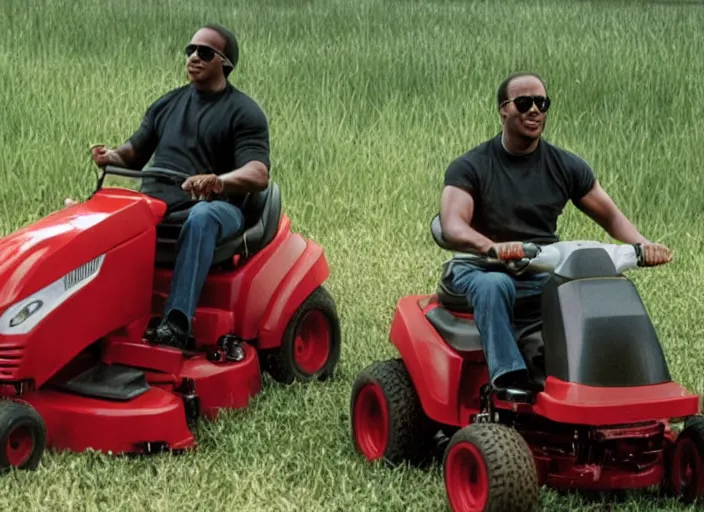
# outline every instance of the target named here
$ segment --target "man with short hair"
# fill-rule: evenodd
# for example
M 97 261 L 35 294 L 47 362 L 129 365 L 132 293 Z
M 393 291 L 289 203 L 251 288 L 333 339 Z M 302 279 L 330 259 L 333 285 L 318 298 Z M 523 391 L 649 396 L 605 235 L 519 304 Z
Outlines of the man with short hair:
M 155 101 L 147 110 L 140 127 L 126 143 L 115 149 L 108 149 L 101 145 L 92 148 L 93 159 L 98 166 L 110 164 L 139 170 L 153 157 L 153 166 L 170 169 L 193 175 L 180 186 L 171 182 L 145 178 L 141 187 L 142 192 L 166 202 L 170 212 L 193 205 L 180 234 L 171 288 L 162 321 L 156 330 L 154 342 L 185 348 L 199 296 L 211 265 L 217 242 L 235 234 L 243 228 L 244 218 L 240 206 L 247 193 L 264 190 L 268 186 L 270 162 L 268 120 L 254 100 L 227 81 L 238 61 L 239 49 L 235 35 L 221 25 L 209 24 L 197 31 L 186 48 L 187 70 L 190 83 L 172 90 Z
M 569 200 L 614 238 L 624 243 L 643 245 L 646 265 L 655 265 L 670 262 L 673 254 L 666 247 L 652 243 L 642 235 L 624 215 L 600 185 L 589 165 L 581 157 L 541 139 L 550 103 L 543 80 L 535 73 L 514 73 L 500 83 L 497 94 L 497 105 L 503 128 L 501 133 L 457 157 L 446 170 L 440 212 L 443 236 L 460 252 L 471 253 L 453 262 L 451 281 L 454 289 L 467 297 L 473 306 L 475 322 L 482 338 L 491 384 L 498 389 L 531 389 L 530 375 L 516 342 L 513 328 L 515 302 L 517 298 L 540 294 L 548 274 L 515 277 L 490 266 L 486 255 L 492 249 L 501 259 L 521 255 L 523 242 L 546 244 L 557 242 L 556 227 L 558 218 Z

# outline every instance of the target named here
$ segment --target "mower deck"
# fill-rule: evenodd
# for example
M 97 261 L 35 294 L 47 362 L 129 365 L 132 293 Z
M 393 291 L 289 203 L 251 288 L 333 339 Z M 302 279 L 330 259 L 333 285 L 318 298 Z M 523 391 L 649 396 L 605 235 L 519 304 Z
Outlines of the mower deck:
M 204 352 L 190 353 L 167 347 L 135 342 L 110 341 L 105 347 L 101 361 L 86 365 L 63 382 L 55 382 L 44 388 L 24 394 L 22 399 L 34 407 L 45 421 L 47 434 L 46 446 L 59 450 L 81 451 L 87 449 L 113 453 L 146 453 L 164 448 L 177 451 L 195 446 L 195 441 L 189 425 L 200 417 L 215 419 L 219 410 L 244 408 L 261 389 L 261 379 L 258 358 L 255 348 L 243 343 L 244 357 L 241 361 L 211 361 Z
M 112 401 L 82 396 L 58 390 L 48 389 L 24 394 L 23 400 L 35 408 L 44 420 L 47 435 L 46 444 L 56 450 L 82 451 L 88 449 L 117 454 L 147 452 L 151 451 L 151 445 L 167 446 L 174 451 L 195 446 L 194 436 L 188 428 L 183 400 L 175 394 L 163 389 L 152 387 L 146 392 L 128 401 Z

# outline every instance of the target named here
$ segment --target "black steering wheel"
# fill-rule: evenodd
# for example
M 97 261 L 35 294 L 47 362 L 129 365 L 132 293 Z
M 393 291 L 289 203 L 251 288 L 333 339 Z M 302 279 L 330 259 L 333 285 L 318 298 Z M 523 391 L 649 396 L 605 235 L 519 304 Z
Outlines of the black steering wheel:
M 134 170 L 112 165 L 101 167 L 102 172 L 99 174 L 98 181 L 94 194 L 101 189 L 104 181 L 107 175 L 113 175 L 138 179 L 149 178 L 166 179 L 178 183 L 182 183 L 192 176 L 191 175 L 169 169 L 157 167 L 149 167 L 142 170 Z

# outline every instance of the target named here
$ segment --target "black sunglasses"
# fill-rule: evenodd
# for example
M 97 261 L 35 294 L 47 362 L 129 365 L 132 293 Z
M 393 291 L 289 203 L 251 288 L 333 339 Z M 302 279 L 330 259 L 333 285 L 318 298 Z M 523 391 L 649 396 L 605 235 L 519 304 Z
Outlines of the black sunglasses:
M 223 54 L 217 50 L 211 47 L 204 45 L 190 44 L 186 46 L 185 51 L 186 56 L 189 57 L 197 51 L 198 55 L 200 59 L 206 62 L 210 62 L 217 55 L 221 57 L 227 65 L 232 66 L 230 60 Z
M 504 101 L 501 105 L 502 107 L 508 103 L 513 102 L 518 112 L 525 113 L 529 111 L 531 107 L 535 104 L 539 111 L 543 113 L 547 112 L 551 103 L 550 97 L 538 96 L 529 96 L 525 95 L 516 97 L 516 98 Z

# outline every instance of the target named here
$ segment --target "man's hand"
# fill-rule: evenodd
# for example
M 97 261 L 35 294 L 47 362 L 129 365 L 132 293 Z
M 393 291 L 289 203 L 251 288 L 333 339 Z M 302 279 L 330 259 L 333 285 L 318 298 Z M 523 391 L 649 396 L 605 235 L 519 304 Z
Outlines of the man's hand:
M 523 242 L 505 242 L 503 243 L 499 243 L 493 244 L 487 252 L 488 256 L 502 261 L 519 260 L 526 257 Z
M 119 166 L 126 167 L 125 163 L 117 151 L 106 148 L 104 144 L 97 144 L 90 147 L 93 160 L 97 166 L 102 167 L 110 164 Z
M 673 258 L 673 252 L 662 244 L 653 243 L 649 243 L 639 244 L 641 251 L 639 257 L 639 264 L 642 266 L 656 266 L 671 262 Z
M 224 182 L 220 177 L 214 174 L 201 174 L 188 178 L 182 185 L 182 189 L 191 193 L 192 200 L 210 200 L 212 194 L 221 194 L 224 190 Z

